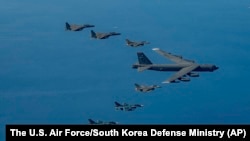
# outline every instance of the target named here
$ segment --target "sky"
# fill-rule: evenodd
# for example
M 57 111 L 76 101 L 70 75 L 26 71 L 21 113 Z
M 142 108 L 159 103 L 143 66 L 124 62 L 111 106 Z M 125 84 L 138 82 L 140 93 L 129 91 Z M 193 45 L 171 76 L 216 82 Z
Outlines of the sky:
M 0 11 L 1 15 L 0 26 L 0 126 L 0 140 L 4 140 L 6 124 L 88 124 L 88 119 L 108 121 L 115 121 L 121 124 L 250 124 L 250 92 L 249 88 L 250 70 L 250 43 L 249 39 L 250 35 L 250 4 L 248 0 L 209 0 L 179 0 L 175 1 L 167 0 L 156 0 L 152 1 L 134 0 L 130 2 L 121 0 L 107 0 L 103 1 L 95 0 L 52 1 L 46 0 L 41 1 L 25 0 L 1 0 Z M 173 63 L 151 50 L 156 47 L 202 64 L 214 64 L 220 68 L 213 72 L 201 72 L 199 78 L 191 78 L 191 81 L 174 84 L 161 83 L 175 72 L 159 72 L 147 70 L 142 72 L 132 69 L 132 64 L 137 62 L 137 52 L 144 52 L 153 63 Z M 136 104 L 143 104 L 144 107 L 131 112 L 118 111 L 114 110 L 114 101 Z M 134 83 L 149 85 L 157 84 L 163 87 L 146 94 L 134 91 Z M 90 38 L 90 30 L 101 32 L 118 32 L 122 34 L 102 40 L 98 40 Z M 96 26 L 77 32 L 65 31 L 65 22 L 76 24 L 92 24 Z M 145 40 L 151 43 L 138 48 L 127 47 L 125 43 L 126 38 L 137 41 Z

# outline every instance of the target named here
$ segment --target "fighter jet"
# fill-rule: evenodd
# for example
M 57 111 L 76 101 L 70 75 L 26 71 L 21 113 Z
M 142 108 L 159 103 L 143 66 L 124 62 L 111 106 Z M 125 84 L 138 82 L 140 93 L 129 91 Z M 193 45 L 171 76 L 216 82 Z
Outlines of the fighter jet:
M 133 111 L 137 108 L 139 107 L 143 107 L 143 105 L 139 104 L 129 104 L 125 103 L 121 104 L 116 101 L 115 102 L 115 108 L 116 110 L 127 111 Z
M 96 27 L 94 25 L 88 24 L 79 25 L 73 24 L 69 24 L 67 21 L 65 24 L 65 30 L 76 31 L 80 31 L 84 29 L 85 28 Z
M 121 35 L 121 33 L 113 32 L 104 33 L 98 32 L 94 32 L 92 29 L 91 32 L 91 37 L 95 39 L 106 39 L 110 37 L 110 36 Z
M 152 50 L 165 57 L 169 59 L 174 62 L 176 63 L 174 64 L 153 64 L 147 57 L 143 52 L 137 52 L 137 55 L 139 63 L 137 63 L 132 65 L 132 68 L 137 69 L 138 69 L 139 72 L 146 70 L 163 71 L 178 71 L 166 80 L 164 81 L 162 82 L 164 83 L 177 83 L 181 81 L 188 82 L 186 81 L 190 81 L 190 78 L 187 76 L 194 77 L 199 77 L 199 74 L 194 72 L 212 72 L 220 68 L 213 64 L 199 64 L 192 60 L 188 60 L 181 57 L 183 56 L 174 55 L 170 53 L 164 51 L 158 48 L 153 48 Z
M 161 86 L 157 85 L 140 85 L 136 83 L 135 84 L 135 89 L 136 91 L 145 92 L 149 92 L 155 90 L 157 88 L 161 88 Z
M 112 121 L 106 122 L 99 120 L 95 121 L 91 119 L 88 119 L 89 123 L 89 124 L 96 125 L 112 125 L 119 124 L 116 122 Z
M 128 39 L 125 39 L 127 47 L 128 46 L 135 47 L 144 46 L 146 44 L 150 44 L 150 42 L 144 41 L 132 41 Z

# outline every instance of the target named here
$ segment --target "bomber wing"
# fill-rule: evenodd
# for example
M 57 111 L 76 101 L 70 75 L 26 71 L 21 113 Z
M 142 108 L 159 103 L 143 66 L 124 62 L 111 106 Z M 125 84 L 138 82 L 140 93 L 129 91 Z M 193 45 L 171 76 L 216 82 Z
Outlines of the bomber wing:
M 184 64 L 196 63 L 192 60 L 183 59 L 182 56 L 174 55 L 168 52 L 166 52 L 162 50 L 161 50 L 158 48 L 153 48 L 152 50 L 165 57 L 178 64 L 181 64 L 186 63 Z
M 170 83 L 175 81 L 175 80 L 180 78 L 189 73 L 198 67 L 200 66 L 197 64 L 193 64 L 187 67 L 183 68 L 170 77 L 170 78 L 163 82 L 164 83 Z

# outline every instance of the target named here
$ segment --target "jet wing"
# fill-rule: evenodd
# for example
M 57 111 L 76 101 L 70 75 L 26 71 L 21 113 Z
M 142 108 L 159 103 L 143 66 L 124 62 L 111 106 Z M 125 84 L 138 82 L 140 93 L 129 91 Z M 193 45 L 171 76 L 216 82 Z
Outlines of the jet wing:
M 194 61 L 190 60 L 183 59 L 181 56 L 174 55 L 172 54 L 159 49 L 160 48 L 153 48 L 152 50 L 165 57 L 178 64 L 183 63 L 194 63 Z
M 177 79 L 180 78 L 188 73 L 192 71 L 198 67 L 200 66 L 197 64 L 193 64 L 187 67 L 183 68 L 179 71 L 170 77 L 170 78 L 163 82 L 164 83 L 169 83 L 173 82 Z
M 110 35 L 106 33 L 96 33 L 96 36 L 101 39 L 104 38 L 108 37 Z
M 72 24 L 70 26 L 71 30 L 76 30 L 80 27 L 78 25 Z
M 140 45 L 139 43 L 133 42 L 132 41 L 131 46 L 132 46 L 136 47 Z
M 79 30 L 84 27 L 77 25 L 71 25 L 71 29 L 75 31 L 78 30 Z

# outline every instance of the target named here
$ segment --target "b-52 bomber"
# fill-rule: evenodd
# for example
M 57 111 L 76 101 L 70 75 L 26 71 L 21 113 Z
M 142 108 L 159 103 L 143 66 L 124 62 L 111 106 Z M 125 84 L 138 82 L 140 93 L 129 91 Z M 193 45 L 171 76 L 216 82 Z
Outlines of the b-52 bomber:
M 144 46 L 146 44 L 150 44 L 150 42 L 144 41 L 132 41 L 128 39 L 125 39 L 127 47 L 128 46 L 135 47 Z
M 102 33 L 100 32 L 96 32 L 92 30 L 91 31 L 91 37 L 95 39 L 106 39 L 110 37 L 110 36 L 121 35 L 121 33 L 113 32 Z
M 135 84 L 135 89 L 136 91 L 145 92 L 149 92 L 155 90 L 157 88 L 161 88 L 161 86 L 157 85 L 140 85 L 136 83 Z
M 138 69 L 139 72 L 146 70 L 163 71 L 178 71 L 166 80 L 164 81 L 162 82 L 164 83 L 177 83 L 181 81 L 187 82 L 185 81 L 190 81 L 190 78 L 187 76 L 194 77 L 199 77 L 199 74 L 194 72 L 212 72 L 220 68 L 213 64 L 198 64 L 194 62 L 196 61 L 184 59 L 183 60 L 182 56 L 174 55 L 172 54 L 159 49 L 160 48 L 153 48 L 152 50 L 165 57 L 169 59 L 174 62 L 176 63 L 174 64 L 153 64 L 147 57 L 143 52 L 137 52 L 138 59 L 139 63 L 133 64 L 131 68 Z
M 125 103 L 121 104 L 115 101 L 115 108 L 116 110 L 127 111 L 133 111 L 137 108 L 139 107 L 143 107 L 143 105 L 139 104 L 129 104 Z
M 112 125 L 119 124 L 116 122 L 112 121 L 106 122 L 99 120 L 95 121 L 91 119 L 88 119 L 89 123 L 89 124 L 96 125 Z
M 69 24 L 67 21 L 65 24 L 65 28 L 66 30 L 75 31 L 80 31 L 84 29 L 85 28 L 96 27 L 94 25 L 88 24 L 79 25 L 73 24 Z

